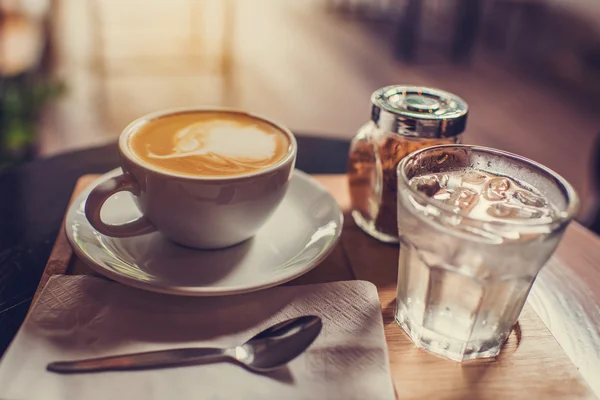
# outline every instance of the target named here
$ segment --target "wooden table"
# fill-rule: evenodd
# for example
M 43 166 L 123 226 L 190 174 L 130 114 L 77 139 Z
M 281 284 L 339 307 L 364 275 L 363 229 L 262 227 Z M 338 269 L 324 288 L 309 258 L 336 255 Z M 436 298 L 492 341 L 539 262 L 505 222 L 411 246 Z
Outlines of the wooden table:
M 593 378 L 598 374 L 600 318 L 598 314 L 600 279 L 600 239 L 577 224 L 572 224 L 556 254 L 541 273 L 519 320 L 518 329 L 514 330 L 500 355 L 494 360 L 473 361 L 461 364 L 436 357 L 414 346 L 393 319 L 396 284 L 398 247 L 380 243 L 364 234 L 345 212 L 346 216 L 341 240 L 332 253 L 323 263 L 305 275 L 288 284 L 292 285 L 357 279 L 371 281 L 378 287 L 389 351 L 392 376 L 398 398 L 404 399 L 441 398 L 453 399 L 466 398 L 494 399 L 517 398 L 569 399 L 594 398 L 594 388 L 598 394 L 598 385 Z M 95 274 L 81 261 L 74 257 L 63 230 L 61 230 L 36 294 L 53 274 Z M 350 207 L 345 175 L 317 175 L 317 179 L 332 193 L 344 211 Z M 84 176 L 79 181 L 74 193 L 78 193 L 97 176 Z

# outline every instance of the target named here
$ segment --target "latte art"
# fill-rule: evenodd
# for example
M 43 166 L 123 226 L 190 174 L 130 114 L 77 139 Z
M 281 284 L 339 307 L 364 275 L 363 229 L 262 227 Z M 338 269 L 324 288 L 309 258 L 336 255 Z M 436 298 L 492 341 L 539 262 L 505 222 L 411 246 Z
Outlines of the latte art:
M 130 147 L 139 159 L 153 166 L 173 172 L 190 175 L 213 176 L 229 176 L 253 172 L 273 165 L 282 159 L 289 151 L 290 142 L 286 134 L 272 124 L 247 114 L 222 111 L 200 111 L 169 115 L 153 120 L 140 128 L 130 139 Z
M 252 160 L 267 160 L 273 157 L 276 149 L 276 140 L 275 136 L 266 132 L 255 126 L 243 126 L 231 121 L 224 120 L 205 123 L 195 123 L 177 132 L 174 136 L 174 144 L 172 153 L 164 155 L 149 153 L 151 158 L 175 158 L 193 156 L 202 156 L 211 154 L 228 158 L 233 161 Z

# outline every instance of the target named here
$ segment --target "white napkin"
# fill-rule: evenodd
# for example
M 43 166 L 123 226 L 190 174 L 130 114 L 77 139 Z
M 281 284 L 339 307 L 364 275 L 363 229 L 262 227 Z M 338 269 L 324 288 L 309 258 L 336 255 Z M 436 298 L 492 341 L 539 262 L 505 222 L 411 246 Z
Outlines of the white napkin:
M 0 363 L 0 400 L 67 400 L 238 399 L 394 399 L 380 306 L 376 289 L 370 282 L 355 281 L 299 286 L 279 287 L 245 295 L 211 298 L 194 298 L 155 294 L 89 276 L 56 276 L 51 278 L 35 306 Z M 190 346 L 229 346 L 243 342 L 270 325 L 289 318 L 307 314 L 318 315 L 323 319 L 323 331 L 308 350 L 285 367 L 268 375 L 254 374 L 230 362 L 154 370 L 65 375 L 47 372 L 45 366 L 52 361 Z

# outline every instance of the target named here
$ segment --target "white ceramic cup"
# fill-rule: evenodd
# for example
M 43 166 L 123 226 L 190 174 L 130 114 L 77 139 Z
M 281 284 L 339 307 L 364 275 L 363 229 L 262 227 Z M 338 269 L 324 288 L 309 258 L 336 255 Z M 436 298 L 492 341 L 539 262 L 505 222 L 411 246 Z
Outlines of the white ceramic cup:
M 102 234 L 113 237 L 128 237 L 146 234 L 157 230 L 173 241 L 185 246 L 203 249 L 214 249 L 232 246 L 252 237 L 273 213 L 285 195 L 294 168 L 298 145 L 293 135 L 287 128 L 263 117 L 237 110 L 205 108 L 171 110 L 151 114 L 138 119 L 126 127 L 120 136 L 118 144 L 123 174 L 109 179 L 97 185 L 88 196 L 85 206 L 85 215 L 93 227 Z M 243 114 L 275 126 L 288 137 L 290 144 L 288 154 L 276 164 L 255 172 L 229 177 L 196 176 L 182 175 L 166 171 L 140 161 L 131 151 L 128 145 L 129 137 L 143 125 L 157 118 L 176 113 L 211 111 L 215 110 Z M 136 220 L 119 225 L 106 224 L 101 217 L 102 206 L 109 197 L 120 191 L 128 191 L 132 193 L 142 216 Z

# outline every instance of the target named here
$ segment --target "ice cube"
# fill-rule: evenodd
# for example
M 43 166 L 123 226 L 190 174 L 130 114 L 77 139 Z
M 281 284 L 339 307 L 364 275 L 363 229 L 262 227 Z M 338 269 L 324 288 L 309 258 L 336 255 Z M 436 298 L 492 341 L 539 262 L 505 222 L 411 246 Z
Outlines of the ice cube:
M 448 175 L 444 175 L 446 179 L 444 180 L 445 185 L 444 186 L 449 189 L 453 190 L 458 188 L 462 186 L 462 175 L 460 174 L 452 174 Z
M 503 203 L 497 203 L 490 206 L 487 210 L 488 215 L 496 218 L 505 219 L 529 219 L 538 218 L 542 217 L 544 213 L 542 211 L 534 209 L 533 208 L 507 204 Z
M 438 191 L 433 197 L 435 200 L 444 201 L 448 200 L 450 198 L 451 194 L 451 192 L 445 189 L 442 189 Z
M 429 197 L 433 197 L 440 189 L 440 184 L 436 176 L 424 176 L 419 179 L 416 183 L 416 189 L 423 193 Z
M 455 211 L 464 211 L 468 212 L 477 204 L 478 200 L 478 193 L 470 189 L 462 187 L 458 187 L 451 195 L 447 203 L 453 206 Z
M 475 185 L 479 185 L 484 183 L 487 178 L 487 176 L 483 173 L 478 171 L 472 170 L 468 170 L 463 174 L 462 178 L 463 182 Z
M 443 187 L 447 187 L 450 178 L 448 174 L 442 174 L 439 180 L 441 186 Z
M 513 195 L 515 199 L 516 199 L 521 203 L 525 205 L 540 208 L 546 207 L 547 203 L 545 199 L 529 191 L 523 190 L 517 190 Z
M 486 200 L 493 201 L 497 201 L 505 199 L 507 196 L 507 192 L 510 187 L 510 182 L 507 178 L 501 177 L 496 177 L 487 181 L 484 188 L 483 195 Z
M 487 210 L 488 215 L 489 215 L 496 218 L 508 218 L 512 215 L 513 211 L 513 208 L 509 207 L 504 204 L 500 203 L 498 203 L 491 205 Z

